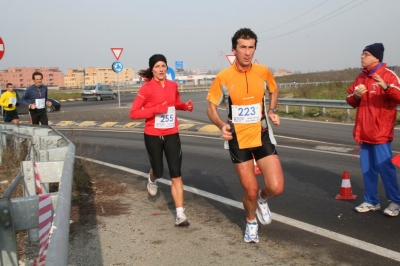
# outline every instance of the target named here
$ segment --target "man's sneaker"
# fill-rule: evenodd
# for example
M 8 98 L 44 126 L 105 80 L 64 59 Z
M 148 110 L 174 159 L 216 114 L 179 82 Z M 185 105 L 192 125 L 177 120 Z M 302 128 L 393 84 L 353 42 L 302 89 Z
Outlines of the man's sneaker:
M 366 202 L 363 202 L 363 203 L 356 207 L 355 208 L 356 211 L 359 212 L 364 212 L 380 210 L 380 204 L 378 204 L 374 205 Z
M 257 243 L 259 242 L 258 235 L 258 226 L 257 222 L 247 222 L 244 237 L 244 242 L 249 243 L 254 242 L 252 243 Z
M 257 207 L 256 214 L 260 223 L 264 225 L 269 224 L 272 222 L 272 219 L 269 207 L 267 201 L 263 202 L 265 203 L 260 203 L 257 199 Z
M 391 202 L 389 206 L 384 210 L 384 214 L 390 216 L 397 216 L 399 215 L 400 207 L 399 205 L 393 202 Z
M 148 180 L 147 187 L 148 192 L 151 196 L 155 196 L 156 195 L 158 190 L 158 186 L 156 185 L 156 181 L 154 182 L 150 182 L 150 180 Z
M 175 222 L 175 226 L 189 226 L 190 224 L 190 223 L 185 214 L 183 213 L 185 212 L 180 212 L 182 213 L 177 214 Z

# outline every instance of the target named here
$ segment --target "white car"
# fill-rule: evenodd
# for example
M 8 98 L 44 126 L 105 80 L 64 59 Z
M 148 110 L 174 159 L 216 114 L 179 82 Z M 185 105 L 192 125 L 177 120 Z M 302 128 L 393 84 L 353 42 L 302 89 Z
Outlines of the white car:
M 112 90 L 110 86 L 108 85 L 104 85 L 99 84 L 95 85 L 87 86 L 83 89 L 82 96 L 83 101 L 87 101 L 89 99 L 97 99 L 95 100 L 100 101 L 104 98 L 109 98 L 115 100 L 117 97 L 117 92 Z

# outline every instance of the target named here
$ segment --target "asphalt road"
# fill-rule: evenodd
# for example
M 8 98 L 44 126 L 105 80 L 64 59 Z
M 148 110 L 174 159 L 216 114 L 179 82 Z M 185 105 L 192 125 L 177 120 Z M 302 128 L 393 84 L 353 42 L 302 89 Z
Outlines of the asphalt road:
M 382 211 L 362 214 L 357 213 L 352 209 L 362 201 L 363 193 L 363 183 L 356 148 L 351 136 L 352 126 L 347 124 L 304 121 L 283 118 L 281 126 L 273 128 L 278 142 L 278 150 L 284 171 L 285 179 L 285 193 L 269 202 L 272 213 L 283 216 L 283 223 L 273 223 L 268 229 L 268 238 L 290 241 L 296 246 L 305 247 L 314 241 L 329 244 L 332 248 L 329 255 L 342 262 L 348 262 L 352 265 L 365 265 L 379 261 L 379 265 L 394 265 L 394 261 L 384 257 L 347 245 L 344 241 L 333 241 L 288 225 L 284 218 L 294 219 L 299 228 L 303 223 L 361 241 L 359 245 L 372 244 L 385 249 L 400 253 L 399 236 L 399 218 L 383 216 Z M 242 195 L 242 191 L 230 161 L 227 151 L 223 149 L 223 142 L 219 137 L 181 134 L 184 159 L 182 170 L 185 185 L 199 189 L 240 202 Z M 149 164 L 145 151 L 141 132 L 121 132 L 113 130 L 101 131 L 83 129 L 74 132 L 74 139 L 81 139 L 86 150 L 99 149 L 95 159 L 135 169 L 144 173 L 148 172 Z M 63 102 L 62 117 L 69 121 L 68 114 L 78 110 L 88 115 L 107 111 L 110 118 L 112 111 L 121 111 L 116 101 L 86 102 Z M 209 122 L 205 112 L 205 92 L 181 93 L 182 100 L 192 99 L 195 104 L 194 113 L 182 112 L 177 113 L 180 118 L 192 119 L 201 122 Z M 334 198 L 340 191 L 342 173 L 347 170 L 350 175 L 353 193 L 359 197 L 354 201 L 338 201 Z M 134 95 L 125 95 L 121 100 L 123 114 L 128 112 Z M 383 209 L 388 205 L 382 185 L 380 183 L 379 192 Z M 230 219 L 234 222 L 243 218 L 243 213 L 239 211 Z M 130 118 L 121 117 L 120 113 L 112 121 Z M 400 150 L 396 142 L 393 144 L 394 150 Z M 163 176 L 168 177 L 167 168 Z

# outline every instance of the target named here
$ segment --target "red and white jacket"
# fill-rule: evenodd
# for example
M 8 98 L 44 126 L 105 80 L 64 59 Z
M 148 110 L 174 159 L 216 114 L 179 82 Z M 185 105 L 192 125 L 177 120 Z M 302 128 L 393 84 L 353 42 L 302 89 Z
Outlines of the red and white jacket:
M 354 140 L 359 143 L 382 144 L 392 141 L 394 136 L 394 127 L 396 122 L 397 106 L 400 102 L 400 80 L 394 72 L 386 68 L 386 64 L 384 63 L 374 71 L 375 66 L 370 69 L 363 69 L 363 72 L 359 74 L 354 83 L 350 86 L 346 100 L 348 104 L 357 109 L 355 125 L 353 131 Z M 362 84 L 369 90 L 363 95 L 361 99 L 356 99 L 354 93 L 355 88 Z M 375 73 L 379 75 L 389 87 L 385 92 L 373 79 L 372 77 Z
M 154 127 L 155 119 L 155 115 L 159 112 L 155 111 L 165 102 L 168 107 L 174 106 L 176 110 L 188 110 L 188 105 L 184 102 L 180 102 L 180 95 L 178 90 L 178 86 L 175 82 L 165 79 L 165 83 L 163 88 L 162 83 L 152 78 L 149 82 L 145 83 L 139 90 L 137 95 L 134 100 L 131 107 L 130 114 L 130 119 L 145 119 L 145 128 L 144 133 L 148 135 L 157 136 L 164 136 L 177 133 L 178 131 L 178 120 L 175 116 L 175 127 L 163 129 Z

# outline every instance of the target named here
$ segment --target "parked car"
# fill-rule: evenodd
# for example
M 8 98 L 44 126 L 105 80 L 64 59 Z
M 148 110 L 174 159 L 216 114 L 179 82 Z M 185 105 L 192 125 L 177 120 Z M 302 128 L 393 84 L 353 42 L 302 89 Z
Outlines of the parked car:
M 61 107 L 61 105 L 59 101 L 49 98 L 48 97 L 48 102 L 49 100 L 52 104 L 52 106 L 46 106 L 46 111 L 49 113 L 56 111 L 60 111 Z M 20 100 L 25 93 L 25 89 L 14 88 L 15 93 L 16 91 L 17 99 L 17 103 L 21 102 L 20 101 Z M 18 114 L 26 114 L 30 111 L 28 111 L 28 107 L 21 104 L 20 103 L 18 107 L 17 105 L 17 110 Z M 2 88 L 1 90 L 1 94 L 5 92 L 7 90 Z M 1 114 L 3 117 L 3 110 L 1 107 Z
M 100 101 L 104 98 L 109 98 L 115 100 L 117 97 L 117 92 L 112 90 L 110 86 L 109 85 L 105 85 L 97 84 L 98 85 L 93 85 L 84 87 L 82 94 L 82 97 L 83 101 L 87 101 L 89 99 L 97 99 L 95 100 Z

